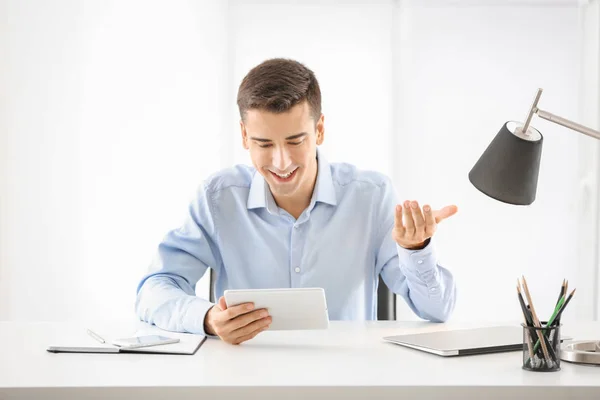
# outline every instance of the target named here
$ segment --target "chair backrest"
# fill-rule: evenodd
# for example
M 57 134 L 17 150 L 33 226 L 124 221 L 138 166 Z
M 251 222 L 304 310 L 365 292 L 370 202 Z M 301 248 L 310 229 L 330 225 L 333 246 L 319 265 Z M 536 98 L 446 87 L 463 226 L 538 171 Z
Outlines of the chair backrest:
M 214 294 L 214 290 L 216 281 L 216 274 L 212 268 L 209 268 L 210 278 L 209 298 L 210 302 L 214 303 L 216 302 Z
M 396 294 L 389 289 L 383 280 L 380 275 L 379 280 L 378 291 L 377 295 L 378 297 L 377 320 L 396 320 Z
M 387 286 L 380 276 L 379 278 L 378 293 L 378 299 L 377 320 L 396 320 L 396 296 Z M 215 302 L 214 294 L 214 290 L 216 278 L 216 274 L 212 268 L 210 268 L 210 281 L 209 298 L 211 302 Z

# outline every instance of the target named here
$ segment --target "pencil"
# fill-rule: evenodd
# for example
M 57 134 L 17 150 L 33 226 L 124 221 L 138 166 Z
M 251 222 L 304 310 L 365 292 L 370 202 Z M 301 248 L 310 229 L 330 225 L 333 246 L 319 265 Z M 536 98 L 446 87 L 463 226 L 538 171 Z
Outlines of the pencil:
M 549 328 L 552 329 L 553 324 L 557 316 L 559 311 L 564 303 L 565 299 L 563 295 L 559 301 L 559 302 L 555 308 L 555 309 L 547 323 L 547 328 L 543 330 L 543 334 L 545 335 L 547 329 Z M 534 348 L 534 353 L 538 348 L 540 344 L 540 340 L 538 340 L 535 345 Z M 552 350 L 551 345 L 550 348 Z
M 521 293 L 519 287 L 519 285 L 517 285 L 517 289 L 519 300 L 523 313 L 525 321 L 525 326 L 530 326 L 530 318 Z M 532 343 L 531 345 L 532 340 L 529 333 L 529 329 L 527 327 L 526 330 L 525 334 L 529 353 L 529 361 L 531 365 L 531 361 L 532 363 L 534 352 L 533 354 Z
M 564 278 L 561 287 L 559 296 L 556 303 L 557 304 L 564 295 L 565 293 L 565 280 Z
M 531 326 L 533 326 L 533 323 L 531 315 L 529 311 L 529 310 L 525 304 L 521 291 L 520 290 L 519 283 L 518 281 L 517 288 L 518 296 L 519 300 L 525 320 L 526 325 Z
M 525 277 L 522 276 L 523 287 L 529 304 L 530 306 L 533 318 L 534 324 L 536 327 L 541 328 L 541 325 L 536 313 L 526 281 Z M 545 338 L 541 330 L 536 330 L 542 346 L 542 350 L 549 366 L 551 365 L 551 361 L 546 344 Z
M 557 321 L 556 324 L 560 325 L 560 320 L 562 313 L 572 298 L 576 290 L 577 289 L 573 289 L 573 290 L 569 295 L 564 303 L 558 312 L 557 317 L 556 315 L 555 321 Z

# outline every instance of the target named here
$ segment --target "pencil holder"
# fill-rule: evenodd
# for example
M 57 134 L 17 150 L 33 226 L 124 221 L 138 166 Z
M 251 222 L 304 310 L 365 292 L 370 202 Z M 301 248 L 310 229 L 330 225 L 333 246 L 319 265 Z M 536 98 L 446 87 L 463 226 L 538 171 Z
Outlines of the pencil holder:
M 552 325 L 548 326 L 546 321 L 540 321 L 541 327 L 529 326 L 522 323 L 523 331 L 523 363 L 522 368 L 526 370 L 543 372 L 560 371 L 560 325 Z

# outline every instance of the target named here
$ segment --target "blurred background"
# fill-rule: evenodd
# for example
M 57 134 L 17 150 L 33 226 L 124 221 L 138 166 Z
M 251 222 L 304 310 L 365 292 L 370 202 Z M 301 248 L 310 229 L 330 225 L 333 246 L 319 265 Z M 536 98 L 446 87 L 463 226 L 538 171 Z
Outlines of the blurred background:
M 213 172 L 236 163 L 250 163 L 241 143 L 236 101 L 237 87 L 249 69 L 270 57 L 290 57 L 313 69 L 321 85 L 327 134 L 322 150 L 330 162 L 345 161 L 392 176 L 400 200 L 415 199 L 438 207 L 457 203 L 460 213 L 441 224 L 435 238 L 440 262 L 452 271 L 458 282 L 458 301 L 451 321 L 522 321 L 515 288 L 519 276 L 526 276 L 539 313 L 549 316 L 564 277 L 577 292 L 564 321 L 598 319 L 600 306 L 599 212 L 600 142 L 539 118 L 531 123 L 545 136 L 537 199 L 530 207 L 503 205 L 481 194 L 468 182 L 467 173 L 506 120 L 524 121 L 537 89 L 544 88 L 540 108 L 599 130 L 600 124 L 600 2 L 576 0 L 218 1 L 162 1 L 0 0 L 0 320 L 64 320 L 126 318 L 132 316 L 137 286 L 164 235 L 182 222 L 187 206 L 200 182 Z M 399 297 L 398 319 L 417 319 Z M 208 296 L 208 275 L 198 285 L 197 294 Z

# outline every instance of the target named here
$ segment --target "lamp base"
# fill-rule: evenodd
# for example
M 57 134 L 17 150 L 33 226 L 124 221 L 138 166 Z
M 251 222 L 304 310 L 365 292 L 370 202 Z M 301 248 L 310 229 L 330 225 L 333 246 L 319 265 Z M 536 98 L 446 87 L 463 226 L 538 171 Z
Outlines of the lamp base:
M 587 364 L 600 365 L 600 341 L 576 341 L 569 343 L 563 344 L 560 351 L 560 359 L 566 361 L 576 363 Z

